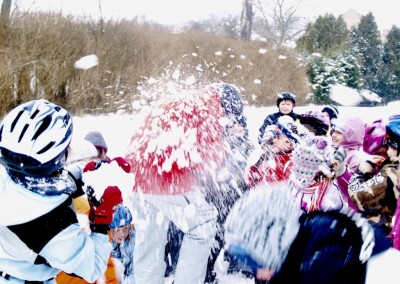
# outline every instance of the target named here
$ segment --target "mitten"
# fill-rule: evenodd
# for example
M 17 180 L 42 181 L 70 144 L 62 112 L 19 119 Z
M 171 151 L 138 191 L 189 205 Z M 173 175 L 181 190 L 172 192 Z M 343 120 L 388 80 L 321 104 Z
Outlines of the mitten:
M 346 169 L 345 159 L 347 154 L 346 151 L 346 149 L 342 147 L 340 147 L 334 152 L 333 159 L 334 159 L 333 163 L 336 177 L 339 177 L 343 175 Z
M 115 210 L 117 205 L 123 202 L 121 190 L 116 186 L 108 186 L 100 199 L 100 201 L 96 199 L 94 194 L 94 190 L 91 186 L 87 186 L 87 194 L 90 207 L 89 215 L 90 227 L 93 233 L 94 232 L 102 233 L 106 234 L 109 228 L 109 224 L 112 222 L 113 214 Z
M 96 161 L 91 161 L 87 163 L 83 169 L 83 171 L 84 173 L 89 171 L 93 171 L 97 169 L 101 166 L 102 163 L 109 163 L 109 160 L 94 160 Z
M 116 157 L 114 158 L 109 162 L 116 161 L 121 168 L 127 173 L 129 173 L 131 169 L 131 166 L 129 162 L 125 159 L 121 157 Z

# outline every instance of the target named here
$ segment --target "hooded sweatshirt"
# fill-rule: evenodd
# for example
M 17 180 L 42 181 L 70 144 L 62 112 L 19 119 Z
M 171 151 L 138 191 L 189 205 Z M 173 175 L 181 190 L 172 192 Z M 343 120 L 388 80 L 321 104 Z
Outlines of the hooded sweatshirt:
M 363 159 L 363 155 L 366 155 L 361 151 L 363 143 L 365 128 L 365 123 L 360 117 L 356 116 L 351 116 L 353 117 L 341 118 L 338 119 L 334 122 L 333 129 L 338 131 L 344 135 L 344 140 L 341 145 L 346 150 L 346 154 L 345 163 L 350 173 L 354 173 L 356 170 L 359 164 Z

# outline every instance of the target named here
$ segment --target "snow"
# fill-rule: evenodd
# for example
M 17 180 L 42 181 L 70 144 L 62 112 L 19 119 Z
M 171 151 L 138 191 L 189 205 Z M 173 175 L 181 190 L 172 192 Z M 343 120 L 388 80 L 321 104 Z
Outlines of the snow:
M 74 117 L 74 136 L 73 141 L 79 141 L 88 131 L 99 131 L 103 134 L 109 149 L 108 153 L 110 157 L 125 156 L 131 137 L 138 129 L 140 122 L 144 120 L 145 110 L 136 114 L 113 114 L 94 116 L 88 116 Z M 339 102 L 343 102 L 339 107 L 340 116 L 358 115 L 367 122 L 371 122 L 376 119 L 381 117 L 386 118 L 394 114 L 398 113 L 398 102 L 392 102 L 386 106 L 374 107 L 366 107 L 348 106 L 353 104 L 346 103 L 343 97 L 347 96 L 347 90 L 343 88 L 339 88 L 342 97 L 335 94 L 334 98 Z M 397 279 L 395 264 L 400 263 L 400 252 L 392 250 L 386 252 L 371 259 L 368 266 L 367 284 L 381 283 L 382 278 L 387 279 Z M 249 164 L 260 152 L 257 141 L 258 130 L 267 115 L 277 111 L 277 106 L 267 107 L 258 107 L 245 106 L 245 114 L 247 118 L 250 138 L 256 148 L 248 160 Z M 254 279 L 249 279 L 240 273 L 232 275 L 226 275 L 227 263 L 220 257 L 217 262 L 215 267 L 221 284 L 234 283 L 241 284 L 254 283 Z M 120 180 L 119 184 L 123 189 L 123 194 L 128 195 L 132 187 L 132 177 L 128 174 L 124 174 L 120 172 L 118 176 Z M 296 106 L 295 112 L 299 113 L 303 113 L 309 110 L 321 110 L 324 106 L 311 105 L 306 106 Z M 109 183 L 112 176 L 114 181 L 116 176 L 105 173 L 102 176 L 106 177 L 106 182 Z M 78 143 L 74 143 L 70 146 L 75 147 L 75 153 L 86 151 L 79 149 Z M 193 214 L 193 208 L 187 208 L 185 214 Z M 165 283 L 172 283 L 173 278 L 166 278 Z M 174 139 L 166 137 L 163 143 L 167 141 L 175 141 Z M 114 167 L 111 163 L 108 167 Z M 93 183 L 101 181 L 90 181 Z M 102 169 L 106 171 L 106 166 Z
M 99 60 L 97 56 L 98 55 L 92 54 L 90 55 L 88 55 L 81 58 L 74 63 L 74 67 L 77 69 L 87 70 L 99 64 Z

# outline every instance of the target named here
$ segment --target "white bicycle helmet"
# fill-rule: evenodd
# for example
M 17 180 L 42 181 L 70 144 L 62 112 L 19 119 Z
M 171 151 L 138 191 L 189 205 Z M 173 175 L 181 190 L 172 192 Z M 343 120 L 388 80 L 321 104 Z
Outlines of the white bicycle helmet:
M 21 104 L 9 112 L 4 118 L 0 127 L 0 151 L 1 153 L 0 162 L 6 167 L 10 174 L 34 177 L 45 177 L 62 168 L 66 158 L 66 152 L 72 137 L 72 118 L 69 113 L 65 109 L 46 100 L 41 99 L 39 100 L 34 100 Z

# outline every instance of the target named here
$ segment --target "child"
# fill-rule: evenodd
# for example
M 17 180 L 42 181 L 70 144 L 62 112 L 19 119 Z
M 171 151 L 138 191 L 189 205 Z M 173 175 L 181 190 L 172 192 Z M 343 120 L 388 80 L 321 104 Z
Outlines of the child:
M 365 156 L 361 150 L 363 143 L 364 136 L 365 130 L 365 123 L 360 117 L 356 116 L 347 117 L 335 120 L 331 132 L 332 144 L 335 149 L 342 147 L 346 150 L 346 154 L 345 163 L 350 173 L 354 173 L 364 156 Z
M 330 140 L 326 137 L 316 136 L 314 137 L 308 137 L 296 147 L 292 155 L 292 173 L 290 177 L 289 184 L 292 193 L 297 203 L 305 213 L 316 211 L 338 210 L 348 205 L 348 197 L 344 195 L 344 190 L 340 189 L 335 178 L 342 176 L 346 171 L 344 163 L 344 155 L 333 155 Z
M 121 263 L 123 267 L 120 279 L 122 284 L 135 284 L 134 278 L 133 267 L 134 266 L 133 262 L 135 242 L 135 232 L 134 225 L 130 223 L 132 223 L 132 216 L 130 211 L 128 207 L 124 205 L 120 204 L 117 208 L 113 215 L 113 220 L 110 224 L 110 229 L 109 234 L 112 241 L 112 257 L 117 260 Z
M 330 125 L 331 127 L 332 125 L 336 119 L 338 119 L 339 114 L 339 110 L 338 107 L 332 104 L 330 104 L 326 106 L 320 111 L 329 119 Z
M 281 116 L 285 116 L 285 115 L 289 116 L 295 121 L 297 120 L 298 116 L 299 115 L 294 112 L 294 108 L 296 104 L 295 97 L 297 97 L 293 94 L 289 92 L 285 92 L 278 95 L 277 103 L 278 111 L 278 112 L 268 115 L 265 119 L 262 126 L 260 127 L 258 140 L 259 144 L 261 144 L 264 134 L 265 130 L 268 125 L 274 125 L 278 124 L 278 120 Z
M 327 136 L 329 132 L 330 122 L 328 118 L 321 112 L 317 111 L 309 111 L 305 113 L 298 116 L 299 121 L 304 127 L 308 129 L 311 135 L 316 136 Z
M 294 136 L 289 134 L 289 130 L 282 126 L 274 125 L 270 125 L 266 129 L 261 145 L 263 152 L 258 160 L 255 164 L 250 166 L 247 175 L 247 179 L 248 187 L 252 188 L 256 185 L 262 182 L 269 182 L 286 181 L 290 178 L 292 164 L 291 161 L 291 153 L 294 148 L 294 143 L 299 142 L 296 140 L 290 140 Z
M 264 184 L 253 190 L 247 192 L 235 203 L 226 221 L 226 249 L 235 256 L 244 268 L 252 271 L 259 280 L 267 280 L 270 284 L 285 283 L 319 284 L 324 283 L 331 284 L 342 283 L 365 284 L 367 262 L 374 246 L 374 233 L 368 221 L 350 209 L 341 211 L 333 211 L 325 212 L 319 211 L 303 214 L 288 192 L 286 185 L 278 186 L 279 185 L 269 186 Z
M 350 196 L 362 214 L 376 225 L 380 227 L 385 235 L 389 235 L 392 229 L 392 220 L 396 210 L 396 206 L 399 195 L 399 177 L 398 177 L 400 145 L 400 119 L 389 120 L 386 126 L 386 133 L 387 137 L 385 142 L 387 149 L 385 156 L 376 155 L 370 156 L 368 160 L 361 162 L 355 173 L 352 176 L 348 187 Z
M 31 282 L 55 283 L 54 279 L 61 270 L 78 276 L 92 283 L 104 273 L 111 250 L 107 235 L 108 227 L 112 219 L 113 207 L 122 202 L 122 192 L 116 188 L 107 188 L 98 200 L 88 192 L 90 206 L 89 215 L 91 235 L 81 230 L 73 207 L 72 196 L 77 189 L 76 179 L 64 168 L 68 149 L 72 136 L 72 117 L 65 109 L 46 100 L 32 100 L 18 106 L 5 116 L 0 127 L 0 149 L 1 153 L 0 180 L 0 207 L 3 211 L 0 215 L 0 229 L 2 233 L 0 240 L 0 275 L 9 283 L 24 283 Z M 19 206 L 9 206 L 13 204 L 19 204 Z

